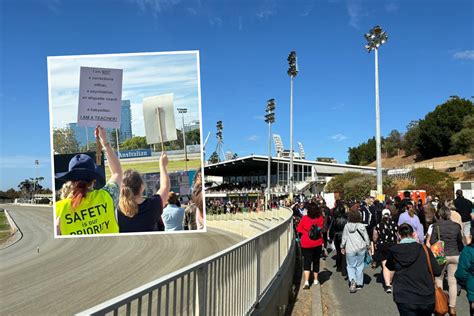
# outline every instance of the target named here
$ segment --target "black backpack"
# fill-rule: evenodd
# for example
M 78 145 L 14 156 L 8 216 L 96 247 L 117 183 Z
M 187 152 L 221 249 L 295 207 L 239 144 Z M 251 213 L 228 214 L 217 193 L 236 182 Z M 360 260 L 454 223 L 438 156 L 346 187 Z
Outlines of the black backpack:
M 316 240 L 321 238 L 321 230 L 317 225 L 313 224 L 309 232 L 308 233 L 309 238 L 312 240 Z

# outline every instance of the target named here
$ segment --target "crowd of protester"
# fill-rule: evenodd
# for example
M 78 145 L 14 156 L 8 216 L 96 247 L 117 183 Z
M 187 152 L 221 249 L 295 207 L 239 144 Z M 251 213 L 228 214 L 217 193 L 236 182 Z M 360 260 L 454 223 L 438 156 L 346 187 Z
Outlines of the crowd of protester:
M 471 315 L 474 315 L 474 245 L 471 237 L 474 233 L 474 211 L 472 202 L 464 198 L 462 190 L 456 190 L 456 200 L 443 201 L 428 196 L 425 203 L 420 199 L 412 200 L 408 191 L 404 193 L 404 198 L 397 197 L 393 198 L 387 197 L 384 202 L 371 198 L 349 201 L 337 200 L 332 210 L 327 207 L 322 197 L 316 196 L 309 199 L 303 198 L 291 206 L 296 230 L 302 251 L 304 266 L 304 289 L 309 289 L 311 271 L 313 272 L 314 284 L 318 284 L 319 260 L 327 257 L 329 251 L 334 250 L 336 269 L 347 281 L 350 294 L 359 291 L 364 287 L 363 270 L 369 266 L 373 269 L 381 267 L 383 279 L 383 289 L 386 293 L 391 294 L 401 315 L 432 315 L 435 311 L 435 287 L 443 289 L 448 303 L 446 307 L 448 315 L 456 315 L 456 301 L 462 286 L 466 289 Z

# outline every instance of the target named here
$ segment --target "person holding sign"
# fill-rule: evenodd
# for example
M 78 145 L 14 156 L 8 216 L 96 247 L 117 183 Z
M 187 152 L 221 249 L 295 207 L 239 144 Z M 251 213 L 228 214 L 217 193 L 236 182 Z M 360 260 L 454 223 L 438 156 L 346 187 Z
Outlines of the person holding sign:
M 168 158 L 166 154 L 162 153 L 160 159 L 160 188 L 152 197 L 148 198 L 143 197 L 145 189 L 145 185 L 141 174 L 135 170 L 129 169 L 124 172 L 123 183 L 121 189 L 120 202 L 119 200 L 120 212 L 118 212 L 120 233 L 141 232 L 163 230 L 161 219 L 164 205 L 168 199 L 170 188 L 170 180 L 167 172 Z
M 103 175 L 98 171 L 96 165 L 90 156 L 83 154 L 77 154 L 69 161 L 69 171 L 56 174 L 56 178 L 66 181 L 65 186 L 71 187 L 64 199 L 56 203 L 55 221 L 58 235 L 84 235 L 114 233 L 118 233 L 119 229 L 116 211 L 118 206 L 119 196 L 119 191 L 122 181 L 122 169 L 119 160 L 107 140 L 106 132 L 104 128 L 97 126 L 95 130 L 95 135 L 104 149 L 111 173 L 111 177 L 103 188 L 95 191 L 94 186 L 96 180 L 103 179 Z

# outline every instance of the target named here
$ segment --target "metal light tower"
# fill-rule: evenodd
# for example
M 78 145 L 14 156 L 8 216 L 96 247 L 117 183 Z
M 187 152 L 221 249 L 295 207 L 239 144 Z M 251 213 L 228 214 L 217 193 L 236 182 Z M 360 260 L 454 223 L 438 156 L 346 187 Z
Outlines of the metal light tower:
M 216 124 L 217 131 L 216 134 L 217 141 L 216 152 L 218 156 L 218 162 L 224 161 L 219 157 L 221 157 L 221 153 L 224 160 L 225 160 L 225 155 L 223 147 L 223 125 L 222 121 L 218 121 Z
M 267 187 L 266 202 L 265 207 L 267 208 L 271 201 L 271 161 L 271 124 L 275 122 L 275 100 L 271 99 L 267 101 L 266 111 L 267 113 L 265 116 L 265 121 L 268 125 L 268 160 Z
M 33 192 L 35 193 L 36 189 L 37 175 L 37 167 L 39 164 L 39 160 L 35 160 L 35 175 L 33 185 L 34 183 L 34 188 Z
M 375 92 L 376 114 L 376 164 L 377 174 L 377 194 L 383 194 L 382 170 L 381 153 L 381 140 L 380 117 L 379 90 L 378 65 L 378 48 L 387 41 L 388 37 L 385 31 L 382 30 L 380 26 L 376 25 L 369 32 L 364 35 L 367 42 L 365 46 L 369 53 L 373 50 L 375 53 Z
M 184 118 L 184 114 L 187 113 L 187 108 L 177 108 L 177 110 L 181 115 L 182 113 L 182 126 L 183 142 L 185 158 L 185 167 L 186 173 L 188 170 L 187 162 L 188 160 L 187 155 L 186 140 L 185 127 Z
M 293 174 L 294 173 L 293 166 L 293 107 L 293 84 L 294 78 L 298 73 L 297 59 L 295 51 L 291 51 L 287 59 L 289 63 L 289 68 L 287 72 L 290 77 L 290 155 L 289 178 L 289 197 L 292 202 L 293 198 L 293 187 L 294 183 Z

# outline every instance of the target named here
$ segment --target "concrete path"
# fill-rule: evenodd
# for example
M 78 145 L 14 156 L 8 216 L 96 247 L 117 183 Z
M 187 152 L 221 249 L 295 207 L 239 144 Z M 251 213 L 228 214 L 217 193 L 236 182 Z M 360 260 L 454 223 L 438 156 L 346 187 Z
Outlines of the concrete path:
M 339 272 L 336 272 L 335 263 L 332 252 L 326 261 L 321 261 L 321 269 L 320 278 L 323 301 L 324 315 L 379 316 L 399 315 L 396 305 L 393 301 L 392 295 L 384 292 L 383 287 L 383 278 L 381 274 L 381 266 L 374 270 L 368 267 L 365 270 L 364 280 L 365 284 L 363 289 L 354 294 L 349 293 L 348 283 L 344 279 Z M 468 304 L 465 291 L 463 290 L 457 300 L 457 315 L 469 315 Z
M 212 228 L 205 233 L 83 238 L 75 239 L 53 239 L 53 208 L 39 208 L 9 205 L 0 205 L 0 207 L 8 209 L 23 234 L 23 238 L 11 246 L 0 250 L 0 315 L 70 315 L 86 309 L 153 280 L 231 246 L 244 239 L 237 235 Z

